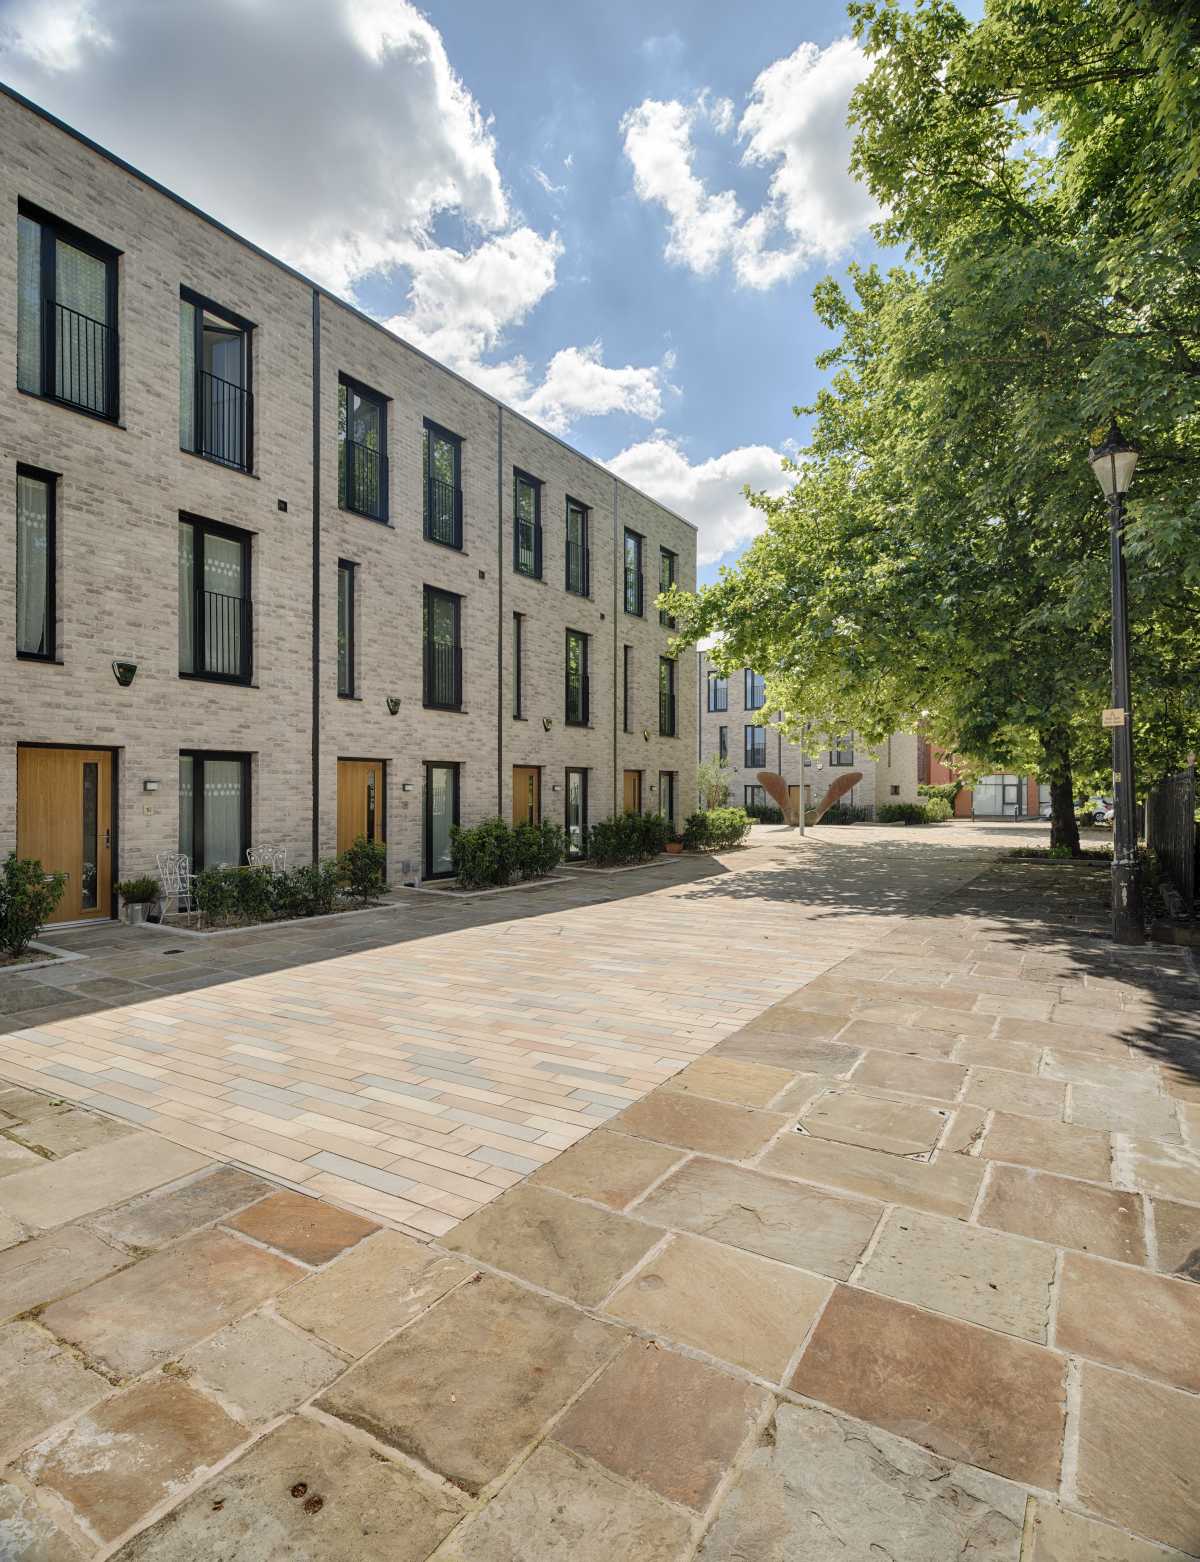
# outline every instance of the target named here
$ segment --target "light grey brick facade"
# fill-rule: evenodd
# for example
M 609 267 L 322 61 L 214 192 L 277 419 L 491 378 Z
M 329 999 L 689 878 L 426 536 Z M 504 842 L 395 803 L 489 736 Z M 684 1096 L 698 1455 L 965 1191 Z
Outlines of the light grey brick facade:
M 679 799 L 695 796 L 696 662 L 690 654 L 677 663 L 677 737 L 658 736 L 657 660 L 669 641 L 654 606 L 660 546 L 677 553 L 679 582 L 695 585 L 695 528 L 349 307 L 13 95 L 0 91 L 0 465 L 7 474 L 0 520 L 0 616 L 10 646 L 0 684 L 0 852 L 17 843 L 17 747 L 34 744 L 113 750 L 116 770 L 114 878 L 146 871 L 179 841 L 178 762 L 181 749 L 249 755 L 251 842 L 285 846 L 293 863 L 336 850 L 338 758 L 383 760 L 389 871 L 395 879 L 422 871 L 426 763 L 458 764 L 462 824 L 512 810 L 512 765 L 541 767 L 543 815 L 563 821 L 565 768 L 587 768 L 591 821 L 619 807 L 621 768 L 676 772 Z M 18 203 L 43 211 L 116 250 L 119 416 L 111 422 L 17 389 Z M 252 322 L 253 471 L 241 472 L 180 449 L 180 287 L 192 290 Z M 250 534 L 253 673 L 247 685 L 180 677 L 178 523 L 187 514 Z M 56 474 L 56 658 L 36 662 L 15 657 L 15 472 L 20 464 Z M 387 398 L 388 523 L 340 507 L 338 487 L 338 382 L 344 373 Z M 422 703 L 422 587 L 433 586 L 461 597 L 462 710 L 427 710 Z M 424 537 L 423 437 L 427 418 L 461 438 L 462 551 Z M 513 467 L 542 481 L 543 570 L 538 582 L 513 571 Z M 566 496 L 589 507 L 592 589 L 585 599 L 563 589 Z M 356 564 L 355 697 L 337 694 L 338 560 Z M 590 724 L 565 726 L 565 631 L 589 635 Z M 621 529 L 629 524 L 646 536 L 645 615 L 626 616 L 620 598 Z M 512 614 L 525 618 L 524 720 L 512 716 Z M 634 645 L 636 737 L 621 730 L 621 645 Z M 137 662 L 134 683 L 120 688 L 111 667 L 115 657 Z

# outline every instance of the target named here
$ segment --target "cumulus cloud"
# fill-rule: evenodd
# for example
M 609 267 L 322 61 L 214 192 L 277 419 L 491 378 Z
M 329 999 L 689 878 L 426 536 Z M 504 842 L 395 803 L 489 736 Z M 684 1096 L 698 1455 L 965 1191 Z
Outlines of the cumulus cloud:
M 779 495 L 789 487 L 789 480 L 781 468 L 781 453 L 764 444 L 739 447 L 702 462 L 692 463 L 677 442 L 658 432 L 653 437 L 630 446 L 605 463 L 620 476 L 690 520 L 699 528 L 699 562 L 712 563 L 749 541 L 764 529 L 763 517 L 745 500 L 743 488 Z
M 669 221 L 666 257 L 704 276 L 729 260 L 738 284 L 759 290 L 771 287 L 815 261 L 840 258 L 878 213 L 868 192 L 847 172 L 852 138 L 845 119 L 850 95 L 870 68 L 856 42 L 841 38 L 823 50 L 808 42 L 759 73 L 737 127 L 742 169 L 769 169 L 769 181 L 761 207 L 747 215 L 732 188 L 713 192 L 695 169 L 697 132 L 708 125 L 720 136 L 732 128 L 735 110 L 730 99 L 710 101 L 705 91 L 692 102 L 646 100 L 625 115 L 620 125 L 639 198 L 662 206 Z

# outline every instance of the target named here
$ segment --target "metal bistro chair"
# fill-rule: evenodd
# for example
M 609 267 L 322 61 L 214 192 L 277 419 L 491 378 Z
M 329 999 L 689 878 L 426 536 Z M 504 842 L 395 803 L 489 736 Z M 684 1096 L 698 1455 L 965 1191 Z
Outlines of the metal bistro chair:
M 264 867 L 275 873 L 282 873 L 286 871 L 287 863 L 287 849 L 283 847 L 262 845 L 248 848 L 245 853 L 247 865 L 254 867 Z
M 158 904 L 160 921 L 165 920 L 168 904 L 171 900 L 175 901 L 177 911 L 184 912 L 186 903 L 186 913 L 190 919 L 195 909 L 193 900 L 195 876 L 190 870 L 189 855 L 180 853 L 159 853 L 156 858 L 156 866 L 161 888 Z

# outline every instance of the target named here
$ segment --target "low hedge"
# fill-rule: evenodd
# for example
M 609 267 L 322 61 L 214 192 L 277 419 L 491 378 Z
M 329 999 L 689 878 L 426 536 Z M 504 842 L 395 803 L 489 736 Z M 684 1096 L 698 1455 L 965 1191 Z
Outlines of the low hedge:
M 746 804 L 744 810 L 752 820 L 759 823 L 780 824 L 784 822 L 784 817 L 781 809 L 774 805 Z
M 715 850 L 728 849 L 741 843 L 748 834 L 753 821 L 744 808 L 726 807 L 692 813 L 685 822 L 682 841 L 687 850 Z
M 565 852 L 565 839 L 562 827 L 546 819 L 539 825 L 523 823 L 513 827 L 497 816 L 470 828 L 454 827 L 451 831 L 451 862 L 460 887 L 466 889 L 501 887 L 513 881 L 546 876 L 561 862 Z
M 871 817 L 871 810 L 863 806 L 840 803 L 834 803 L 820 819 L 820 824 L 851 824 L 869 821 Z
M 208 922 L 216 925 L 240 922 L 254 923 L 324 915 L 336 910 L 345 870 L 340 860 L 330 859 L 314 864 L 306 864 L 278 873 L 264 867 L 225 866 L 204 869 L 195 877 L 194 905 Z
M 639 814 L 630 812 L 597 821 L 588 830 L 586 849 L 589 860 L 599 866 L 624 866 L 651 859 L 661 853 L 673 835 L 670 823 L 658 814 Z
M 940 797 L 930 797 L 921 803 L 902 802 L 882 804 L 877 811 L 877 820 L 882 823 L 899 823 L 911 825 L 918 825 L 945 822 L 953 816 L 953 809 L 945 799 Z

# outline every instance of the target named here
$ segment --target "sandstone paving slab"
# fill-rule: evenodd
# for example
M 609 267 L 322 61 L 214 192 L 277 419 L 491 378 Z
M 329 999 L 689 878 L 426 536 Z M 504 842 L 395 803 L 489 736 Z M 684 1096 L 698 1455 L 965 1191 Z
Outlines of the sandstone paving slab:
M 334 1384 L 316 1403 L 322 1411 L 364 1430 L 473 1495 L 501 1474 L 592 1376 L 617 1354 L 627 1340 L 623 1331 L 502 1279 L 485 1275 L 453 1292 Z
M 441 1241 L 447 1249 L 499 1268 L 522 1279 L 586 1305 L 597 1305 L 661 1238 L 659 1232 L 625 1216 L 603 1210 L 543 1188 L 524 1185 L 509 1190 L 488 1207 L 463 1221 Z
M 1136 1139 L 1122 1144 L 1122 1167 L 1139 1190 L 1158 1197 L 1200 1204 L 1200 1154 L 1171 1144 Z
M 1197 1479 L 1197 1450 L 1200 1446 L 1200 1397 L 1085 1361 L 1081 1366 L 1079 1428 L 1076 1487 L 1080 1504 L 1136 1534 L 1195 1555 L 1200 1534 L 1200 1483 Z
M 46 1327 L 122 1377 L 133 1376 L 187 1348 L 301 1278 L 305 1272 L 288 1261 L 218 1231 L 202 1231 L 46 1308 L 41 1317 Z
M 461 1524 L 437 1550 L 429 1562 L 543 1562 L 614 1562 L 617 1558 L 640 1562 L 682 1562 L 691 1555 L 693 1520 L 647 1489 L 625 1483 L 599 1466 L 551 1442 L 541 1446 L 489 1504 Z
M 0 1327 L 0 1464 L 8 1462 L 55 1425 L 91 1405 L 111 1391 L 105 1378 L 87 1368 L 58 1340 L 34 1323 L 18 1321 Z
M 649 1341 L 631 1341 L 624 1351 L 579 1398 L 553 1430 L 555 1441 L 591 1458 L 613 1472 L 648 1487 L 673 1502 L 701 1512 L 772 1402 L 769 1392 Z
M 798 1081 L 794 1071 L 769 1065 L 709 1055 L 696 1060 L 671 1079 L 671 1089 L 750 1107 L 766 1108 L 777 1095 Z M 812 1075 L 807 1078 L 815 1084 L 820 1076 Z
M 72 1104 L 54 1095 L 16 1086 L 0 1089 L 0 1112 L 20 1122 L 29 1122 L 43 1116 L 72 1111 Z
M 225 1224 L 310 1265 L 319 1267 L 380 1228 L 377 1223 L 305 1194 L 284 1191 L 275 1193 L 226 1220 Z
M 1055 1338 L 1059 1348 L 1200 1393 L 1200 1288 L 1185 1281 L 1073 1253 L 1064 1258 Z
M 57 1493 L 104 1541 L 112 1541 L 182 1485 L 230 1453 L 247 1434 L 214 1402 L 179 1380 L 158 1375 L 104 1401 L 26 1452 L 18 1467 L 30 1480 Z
M 777 1383 L 780 1379 L 830 1293 L 830 1282 L 755 1255 L 680 1234 L 610 1298 L 604 1311 L 637 1328 L 687 1345 Z
M 0 1558 L 5 1562 L 79 1562 L 85 1554 L 82 1544 L 77 1546 L 38 1503 L 34 1495 L 10 1480 L 0 1479 Z
M 11 1130 L 13 1137 L 56 1158 L 62 1158 L 87 1148 L 126 1136 L 133 1131 L 130 1125 L 78 1109 L 39 1117 L 30 1122 L 19 1124 Z
M 960 1041 L 955 1045 L 953 1056 L 956 1061 L 972 1068 L 986 1068 L 1029 1075 L 1037 1074 L 1043 1048 L 1037 1046 L 999 1038 L 977 1037 Z
M 745 1159 L 760 1151 L 788 1121 L 784 1116 L 660 1088 L 629 1107 L 610 1123 L 611 1129 L 649 1140 L 735 1160 Z
M 846 1023 L 846 1011 L 843 1004 L 822 1008 L 801 1008 L 786 1001 L 768 1008 L 748 1022 L 741 1033 L 763 1036 L 785 1034 L 796 1040 L 819 1042 L 831 1040 Z
M 271 1192 L 273 1185 L 236 1167 L 219 1166 L 176 1186 L 141 1195 L 97 1216 L 90 1217 L 88 1223 L 91 1229 L 132 1247 L 156 1249 L 199 1228 L 215 1222 Z
M 950 1122 L 939 1144 L 940 1158 L 953 1153 L 972 1154 L 981 1142 L 987 1127 L 989 1113 L 985 1108 L 969 1105 L 960 1105 L 954 1109 Z
M 275 1429 L 181 1504 L 119 1549 L 116 1556 L 123 1562 L 274 1562 L 422 1562 L 459 1520 L 467 1504 L 458 1495 L 383 1457 L 330 1424 L 298 1416 Z
M 1055 1256 L 1049 1247 L 957 1221 L 897 1209 L 891 1213 L 856 1283 L 885 1295 L 1025 1339 L 1044 1343 L 1048 1335 Z
M 60 1161 L 44 1162 L 4 1179 L 0 1189 L 0 1207 L 31 1228 L 51 1229 L 207 1166 L 208 1158 L 156 1135 L 136 1131 L 119 1139 L 83 1150 Z
M 276 1310 L 292 1323 L 352 1356 L 362 1355 L 413 1320 L 471 1273 L 470 1268 L 456 1259 L 433 1254 L 429 1248 L 395 1232 L 384 1229 L 314 1275 L 309 1276 L 276 1299 Z
M 23 1240 L 28 1234 L 19 1222 L 0 1210 L 0 1251 L 10 1247 Z
M 554 1188 L 564 1193 L 586 1198 L 619 1210 L 625 1208 L 683 1159 L 685 1152 L 621 1134 L 614 1134 L 603 1128 L 596 1130 L 530 1175 L 529 1184 Z
M 0 1178 L 44 1165 L 47 1160 L 27 1145 L 5 1137 L 0 1137 Z
M 832 1562 L 833 1557 L 878 1562 L 1019 1562 L 1025 1498 L 1022 1490 L 976 1469 L 939 1458 L 881 1430 L 848 1421 L 822 1410 L 786 1404 L 779 1405 L 774 1424 L 743 1468 L 698 1552 L 699 1562 Z
M 1042 1076 L 1072 1084 L 1129 1091 L 1155 1092 L 1157 1085 L 1156 1071 L 1152 1068 L 1137 1065 L 1128 1052 L 1107 1058 L 1051 1048 L 1044 1053 L 1041 1069 Z
M 1174 1203 L 1168 1200 L 1154 1199 L 1153 1204 L 1153 1216 L 1159 1269 L 1178 1277 L 1200 1282 L 1200 1208 Z
M 997 1164 L 993 1167 L 978 1215 L 979 1224 L 1136 1265 L 1147 1261 L 1142 1201 L 1135 1193 L 1036 1171 L 1031 1168 Z
M 0 1319 L 7 1319 L 88 1286 L 130 1262 L 127 1255 L 82 1227 L 67 1227 L 50 1234 L 44 1234 L 0 1251 Z
M 1035 1503 L 1030 1537 L 1032 1549 L 1027 1562 L 1186 1562 L 1183 1554 L 1173 1549 L 1167 1551 L 1158 1545 L 1135 1537 L 1091 1518 L 1052 1506 L 1039 1499 Z
M 639 1219 L 691 1233 L 836 1278 L 848 1278 L 883 1213 L 876 1202 L 842 1197 L 777 1177 L 697 1157 L 673 1173 L 636 1207 Z
M 1010 1479 L 1053 1489 L 1057 1487 L 1064 1429 L 1065 1359 L 1043 1347 L 956 1320 L 928 1313 L 867 1291 L 837 1287 L 789 1383 L 796 1392 L 919 1443 L 946 1458 L 964 1461 Z
M 985 1169 L 979 1160 L 962 1155 L 941 1155 L 933 1162 L 911 1160 L 889 1153 L 788 1133 L 775 1143 L 759 1164 L 763 1170 L 882 1201 L 900 1203 L 916 1209 L 966 1218 L 975 1202 Z
M 1059 1174 L 1105 1183 L 1110 1181 L 1110 1148 L 1107 1134 L 1088 1127 L 1073 1126 L 996 1111 L 978 1152 L 983 1158 L 1013 1163 Z
M 955 1035 L 940 1030 L 920 1029 L 896 1023 L 890 1024 L 855 1017 L 848 1026 L 838 1034 L 838 1042 L 843 1045 L 871 1049 L 880 1049 L 900 1054 L 910 1054 L 914 1057 L 935 1060 L 949 1060 L 956 1045 Z
M 1070 1090 L 1068 1115 L 1071 1122 L 1084 1126 L 1167 1143 L 1182 1143 L 1176 1105 L 1172 1098 L 1151 1092 L 1087 1085 L 1073 1085 Z
M 930 1153 L 946 1124 L 947 1109 L 919 1103 L 886 1100 L 852 1089 L 829 1090 L 805 1109 L 799 1123 L 805 1134 L 902 1156 Z
M 742 1031 L 720 1041 L 712 1050 L 714 1056 L 757 1062 L 797 1072 L 839 1077 L 845 1076 L 863 1056 L 862 1049 L 823 1039 L 813 1039 L 788 1031 Z M 830 1026 L 831 1034 L 838 1026 Z
M 971 1069 L 963 1097 L 966 1102 L 1023 1116 L 1061 1120 L 1065 1111 L 1066 1086 L 1060 1081 L 1016 1073 L 1001 1069 L 979 1067 Z
M 935 1100 L 955 1101 L 966 1077 L 966 1069 L 956 1064 L 903 1055 L 898 1052 L 868 1051 L 851 1078 L 855 1086 L 895 1090 Z
M 187 1352 L 178 1363 L 190 1378 L 216 1394 L 222 1404 L 244 1422 L 260 1423 L 294 1410 L 344 1371 L 344 1360 L 309 1337 L 298 1335 L 261 1311 L 239 1320 Z

